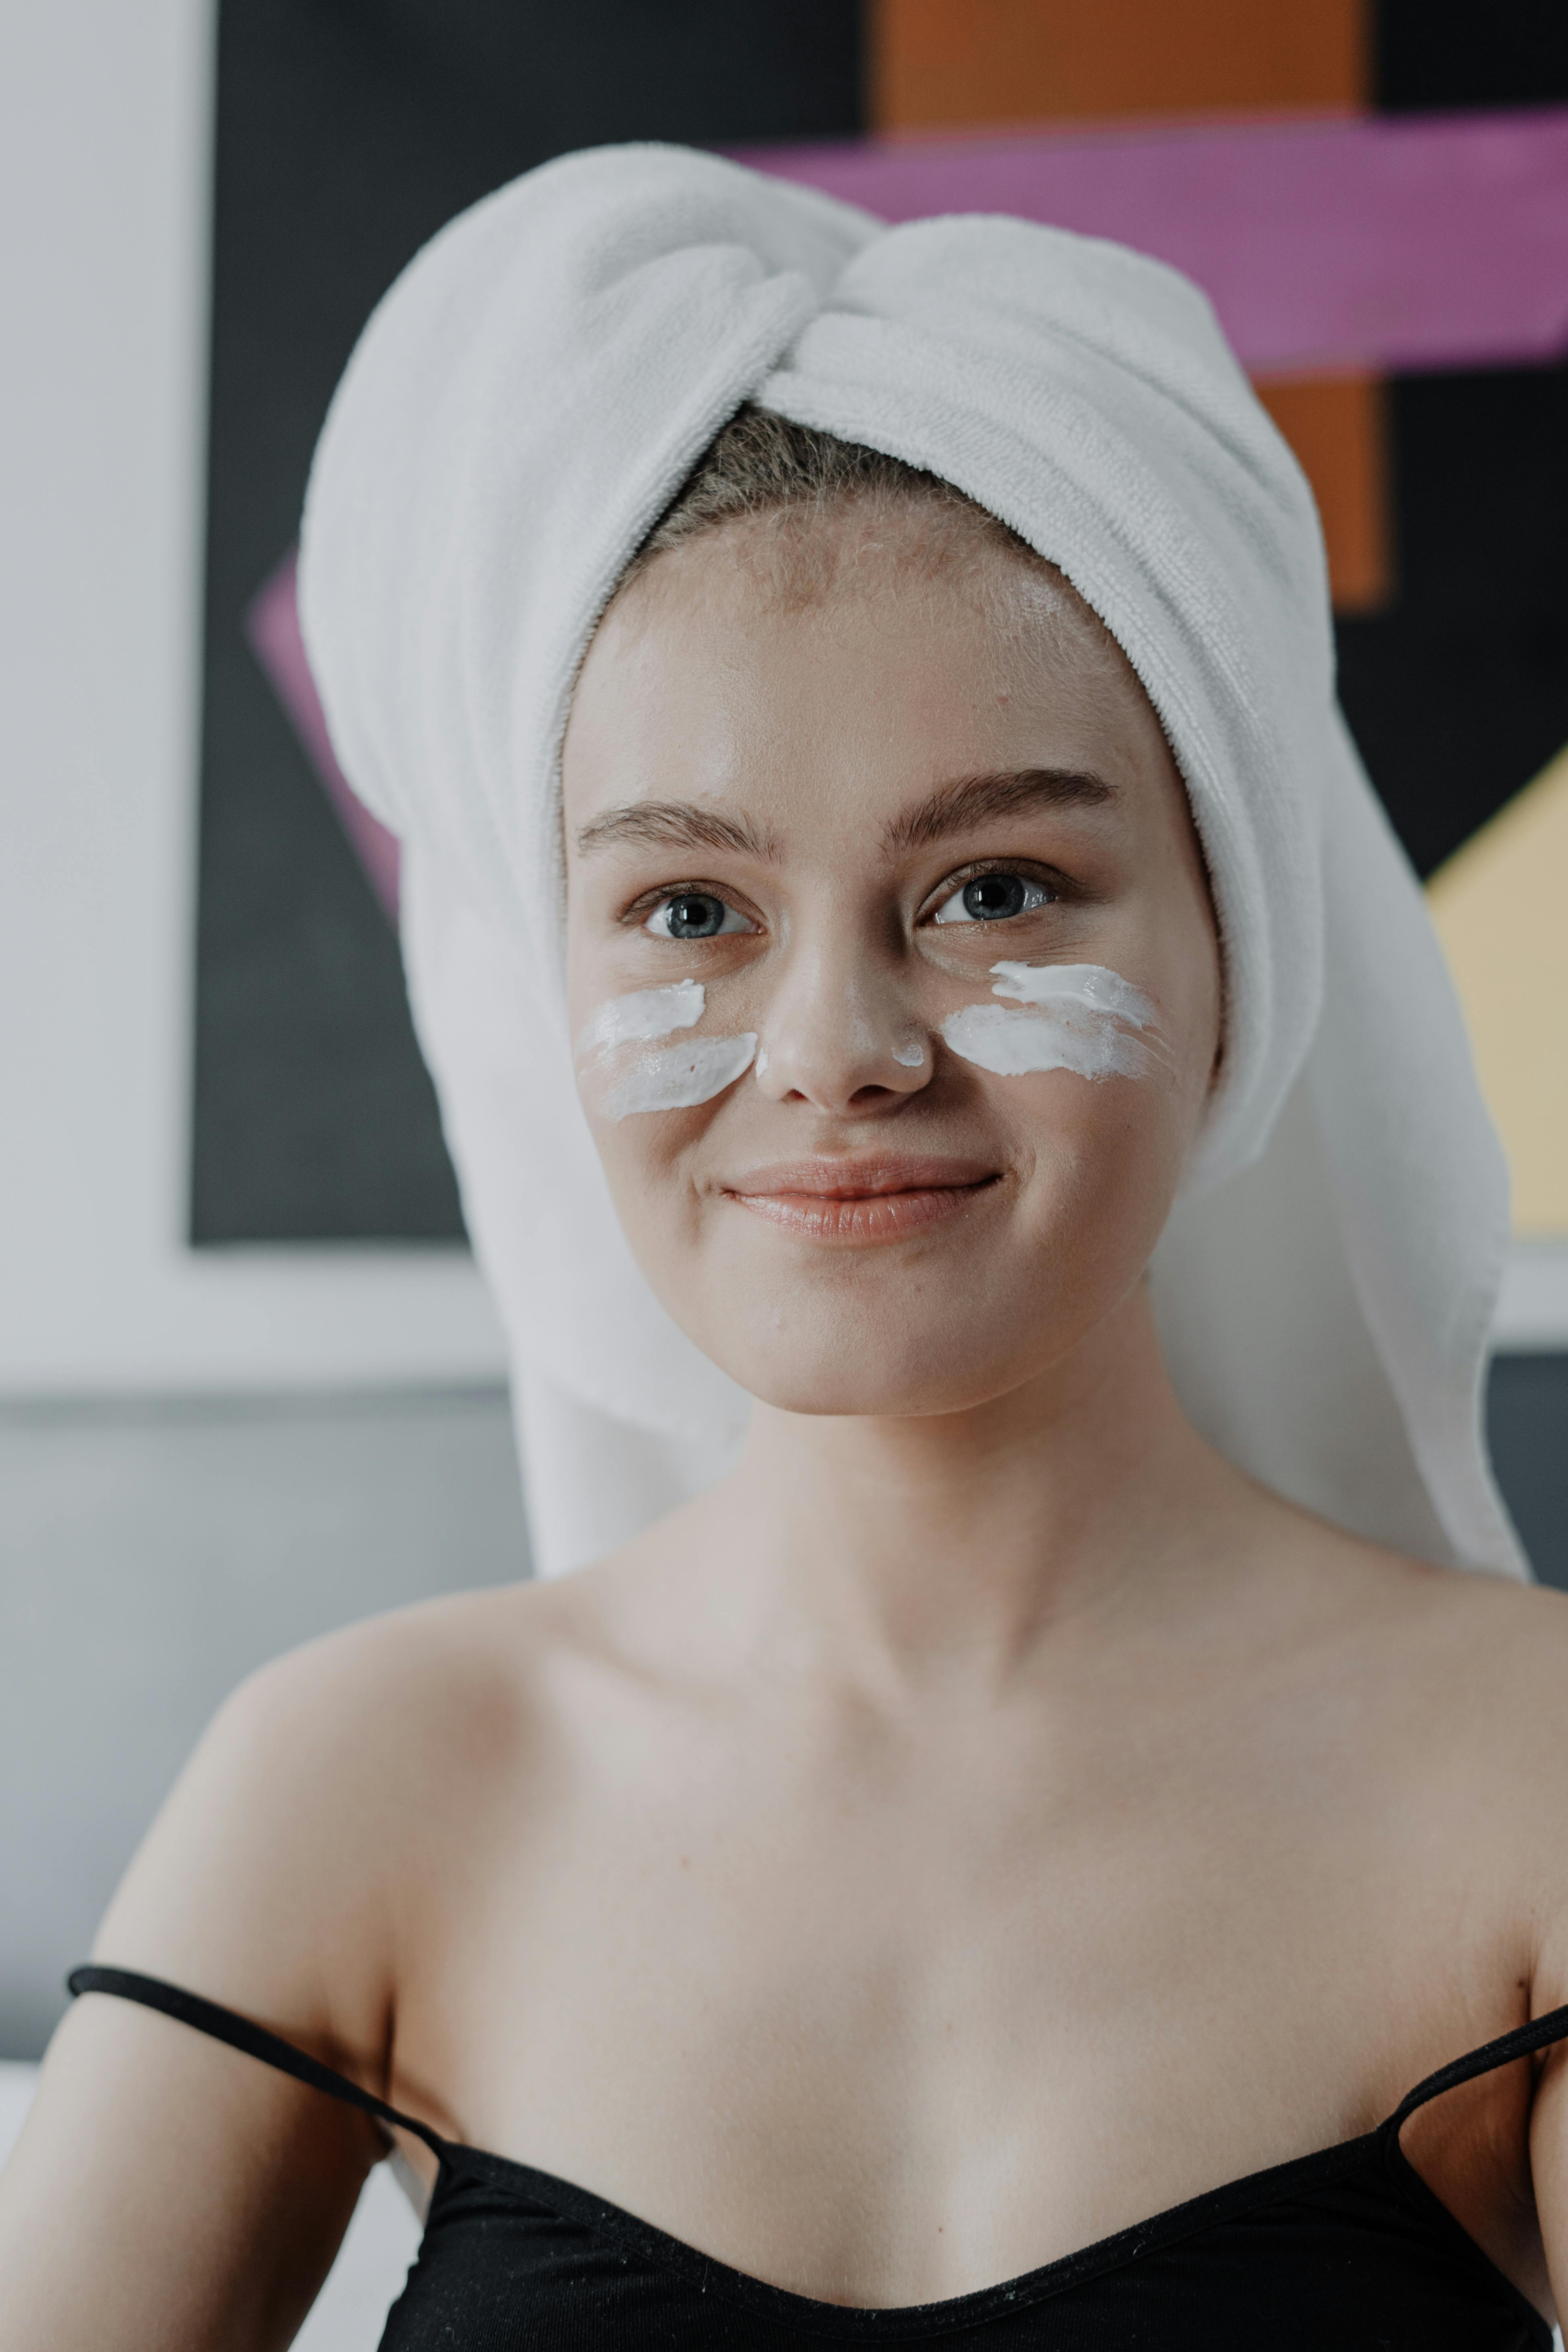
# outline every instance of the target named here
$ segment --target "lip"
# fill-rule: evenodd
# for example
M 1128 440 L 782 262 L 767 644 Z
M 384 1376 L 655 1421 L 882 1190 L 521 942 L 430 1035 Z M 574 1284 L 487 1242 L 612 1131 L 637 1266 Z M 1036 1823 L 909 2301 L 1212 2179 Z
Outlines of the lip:
M 722 1187 L 725 1197 L 797 1238 L 838 1246 L 868 1246 L 907 1239 L 964 1213 L 1000 1181 L 999 1171 L 970 1159 L 865 1155 L 794 1161 L 751 1171 Z

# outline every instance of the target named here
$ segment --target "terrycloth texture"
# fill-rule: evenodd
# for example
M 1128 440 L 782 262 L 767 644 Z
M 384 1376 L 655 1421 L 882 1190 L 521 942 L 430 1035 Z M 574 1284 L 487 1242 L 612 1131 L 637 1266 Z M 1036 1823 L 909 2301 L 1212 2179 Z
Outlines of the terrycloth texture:
M 931 469 L 969 494 L 1060 567 L 1124 647 L 1167 729 L 1214 877 L 1228 986 L 1226 1075 L 1153 1271 L 1163 1333 L 1179 1387 L 1197 1423 L 1243 1467 L 1336 1520 L 1436 1559 L 1520 1571 L 1479 1434 L 1480 1379 L 1506 1231 L 1506 1181 L 1419 891 L 1378 810 L 1336 710 L 1322 544 L 1307 485 L 1226 348 L 1205 298 L 1174 272 L 1114 246 L 999 217 L 951 217 L 887 229 L 855 210 L 700 153 L 633 146 L 565 158 L 503 189 L 453 223 L 413 263 L 372 319 L 333 404 L 311 476 L 301 566 L 304 632 L 340 758 L 357 793 L 405 841 L 405 944 L 417 1026 L 437 1085 L 472 1233 L 512 1337 L 520 1434 L 541 1565 L 573 1566 L 691 1490 L 733 1454 L 747 1402 L 671 1325 L 622 1241 L 573 1086 L 562 989 L 558 753 L 576 666 L 624 565 L 722 422 L 745 400 Z

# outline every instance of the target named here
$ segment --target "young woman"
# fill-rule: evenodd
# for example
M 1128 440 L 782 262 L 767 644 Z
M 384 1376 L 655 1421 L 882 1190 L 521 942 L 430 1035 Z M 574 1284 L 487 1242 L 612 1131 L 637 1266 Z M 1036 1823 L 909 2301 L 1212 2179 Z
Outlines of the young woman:
M 418 260 L 368 330 L 327 429 L 306 520 L 306 621 L 336 740 L 355 786 L 403 832 L 410 975 L 480 1251 L 512 1321 L 531 1508 L 548 1581 L 407 1611 L 321 1643 L 256 1676 L 220 1715 L 116 1896 L 0 2196 L 6 2352 L 258 2352 L 290 2340 L 389 2133 L 434 2201 L 388 2352 L 924 2342 L 970 2347 L 1543 2347 L 1568 2252 L 1568 1887 L 1563 1603 L 1523 1589 L 1480 1452 L 1475 1405 L 1500 1214 L 1496 1167 L 1421 907 L 1334 718 L 1321 556 L 1308 495 L 1192 289 L 1121 251 L 1006 221 L 878 225 L 708 158 L 632 149 L 556 164 L 477 208 Z

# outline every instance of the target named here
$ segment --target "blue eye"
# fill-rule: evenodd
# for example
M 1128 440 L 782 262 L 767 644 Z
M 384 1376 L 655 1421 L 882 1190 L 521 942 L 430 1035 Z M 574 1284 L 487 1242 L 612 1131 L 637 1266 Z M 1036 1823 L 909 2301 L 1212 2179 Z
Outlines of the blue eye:
M 938 924 L 994 921 L 1029 913 L 1052 901 L 1054 895 L 1045 885 L 1017 874 L 997 872 L 976 877 L 966 882 L 938 908 L 933 919 Z
M 699 940 L 752 930 L 754 927 L 719 897 L 704 892 L 678 893 L 661 903 L 647 919 L 644 928 L 656 936 L 675 940 Z

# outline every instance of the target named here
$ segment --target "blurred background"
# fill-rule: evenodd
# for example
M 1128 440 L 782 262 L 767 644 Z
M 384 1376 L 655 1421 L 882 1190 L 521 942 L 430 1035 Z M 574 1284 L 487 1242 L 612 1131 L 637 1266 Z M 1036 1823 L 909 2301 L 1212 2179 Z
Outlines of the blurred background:
M 325 1628 L 423 1594 L 527 1572 L 497 1327 L 467 1255 L 456 1188 L 408 1022 L 393 928 L 396 856 L 346 798 L 324 746 L 293 630 L 291 553 L 309 457 L 329 396 L 369 308 L 416 248 L 461 205 L 549 155 L 597 141 L 660 137 L 724 147 L 898 215 L 991 205 L 1122 237 L 1178 262 L 1201 279 L 1319 491 L 1331 551 L 1345 707 L 1392 818 L 1429 887 L 1515 1174 L 1516 1220 L 1489 1408 L 1500 1473 L 1541 1576 L 1568 1585 L 1568 10 L 1553 0 L 12 0 L 0 17 L 0 270 L 13 357 L 0 379 L 0 2059 L 37 2055 L 115 1878 L 205 1717 L 250 1666 Z

